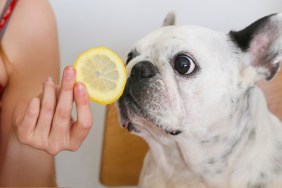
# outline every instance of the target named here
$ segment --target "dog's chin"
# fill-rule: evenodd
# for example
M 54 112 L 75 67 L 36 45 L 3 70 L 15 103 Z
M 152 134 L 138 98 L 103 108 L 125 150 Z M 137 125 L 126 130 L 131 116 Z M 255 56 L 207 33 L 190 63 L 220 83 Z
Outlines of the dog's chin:
M 128 94 L 126 97 L 122 97 L 118 102 L 118 104 L 120 115 L 120 120 L 122 127 L 127 129 L 128 131 L 133 133 L 137 133 L 141 132 L 145 125 L 155 128 L 156 128 L 170 135 L 177 135 L 181 133 L 182 131 L 180 130 L 163 128 L 167 126 L 165 126 L 157 123 L 154 114 L 149 114 L 147 109 L 146 111 L 140 104 L 139 105 L 132 95 Z
M 142 109 L 139 105 L 130 94 L 126 94 L 128 95 L 122 97 L 118 102 L 117 104 L 119 109 L 120 116 L 120 120 L 122 127 L 127 129 L 129 132 L 133 132 L 138 133 L 140 130 L 136 128 L 136 125 L 134 125 L 137 118 L 138 119 L 144 119 L 144 113 Z

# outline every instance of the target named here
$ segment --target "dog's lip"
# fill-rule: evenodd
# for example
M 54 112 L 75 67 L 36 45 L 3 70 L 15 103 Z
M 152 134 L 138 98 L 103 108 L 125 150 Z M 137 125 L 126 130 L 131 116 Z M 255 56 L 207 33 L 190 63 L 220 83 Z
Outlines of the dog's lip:
M 131 121 L 127 119 L 124 119 L 122 123 L 122 127 L 125 128 L 130 132 L 132 131 L 136 131 L 136 129 Z M 168 134 L 174 136 L 176 136 L 182 133 L 182 131 L 180 130 L 171 130 L 161 129 L 164 131 Z
M 123 128 L 127 128 L 128 130 L 128 126 L 129 127 L 131 123 L 128 117 L 128 114 L 126 113 L 128 113 L 126 108 L 124 109 L 123 110 L 123 117 L 121 119 L 121 125 Z
M 136 131 L 136 128 L 135 128 L 133 123 L 130 120 L 128 116 L 128 110 L 129 110 L 126 106 L 124 102 L 126 102 L 125 101 L 118 103 L 121 105 L 119 105 L 123 112 L 123 115 L 121 124 L 123 128 L 126 128 L 129 132 L 134 131 Z M 142 109 L 136 101 L 134 97 L 131 93 L 127 93 L 126 96 L 126 100 L 129 101 L 134 106 L 140 109 Z M 175 130 L 169 130 L 161 128 L 163 126 L 156 126 L 158 127 L 164 131 L 166 133 L 170 135 L 174 136 L 178 135 L 182 133 L 182 131 L 177 129 Z M 124 98 L 123 100 L 125 100 Z
M 167 134 L 169 134 L 173 136 L 175 136 L 180 134 L 183 132 L 180 130 L 170 130 L 172 131 L 165 130 Z
M 134 131 L 136 131 L 136 129 L 133 124 L 128 117 L 128 109 L 126 108 L 123 109 L 124 115 L 121 121 L 121 123 L 122 127 L 127 129 L 129 132 Z
M 130 121 L 129 120 L 125 120 L 122 124 L 123 129 L 124 128 L 128 128 L 128 127 L 130 123 Z
M 122 127 L 127 129 L 129 132 L 134 131 L 136 132 L 137 131 L 133 124 L 134 123 L 132 123 L 128 120 L 126 120 L 122 125 Z

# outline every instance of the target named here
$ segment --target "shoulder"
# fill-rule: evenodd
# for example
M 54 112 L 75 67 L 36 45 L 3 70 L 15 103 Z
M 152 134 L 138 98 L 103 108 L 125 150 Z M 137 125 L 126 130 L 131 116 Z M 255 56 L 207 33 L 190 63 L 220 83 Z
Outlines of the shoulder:
M 24 80 L 28 83 L 35 85 L 42 82 L 47 76 L 52 76 L 57 82 L 59 77 L 59 55 L 56 22 L 52 8 L 47 0 L 19 0 L 8 26 L 2 42 L 2 46 L 11 65 L 8 69 L 9 83 L 14 80 L 18 82 Z M 17 79 L 10 79 L 13 77 Z
M 24 39 L 29 40 L 27 39 L 32 39 L 35 37 L 39 37 L 45 34 L 49 31 L 57 30 L 56 29 L 55 17 L 51 7 L 48 0 L 19 0 L 15 8 L 3 40 L 6 44 L 5 39 L 10 41 L 7 42 L 11 43 L 11 39 L 10 36 L 14 36 L 17 39 L 22 39 L 18 43 Z
M 17 4 L 2 41 L 2 45 L 9 62 L 7 67 L 8 77 L 8 83 L 3 96 L 2 101 L 15 103 L 23 98 L 29 99 L 30 98 L 38 95 L 42 90 L 42 82 L 50 75 L 58 84 L 59 78 L 60 65 L 59 62 L 59 54 L 57 32 L 55 16 L 51 7 L 47 0 L 19 0 Z M 15 104 L 9 104 L 11 107 Z
M 47 0 L 19 0 L 3 38 L 2 44 L 6 54 L 11 62 L 14 63 L 18 62 L 18 60 L 23 58 L 23 57 L 32 55 L 36 50 L 35 48 L 43 44 L 47 45 L 51 38 L 56 40 L 56 24 L 54 15 L 52 10 Z

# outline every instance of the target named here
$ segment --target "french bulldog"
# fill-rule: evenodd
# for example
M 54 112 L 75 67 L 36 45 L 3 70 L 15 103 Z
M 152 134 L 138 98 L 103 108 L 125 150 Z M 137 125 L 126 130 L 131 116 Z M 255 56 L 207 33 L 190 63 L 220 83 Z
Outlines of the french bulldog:
M 139 41 L 132 49 L 128 55 L 126 65 L 128 76 L 125 91 L 117 103 L 119 111 L 121 124 L 132 133 L 141 137 L 148 143 L 150 149 L 145 158 L 139 182 L 139 187 L 144 188 L 282 188 L 282 126 L 280 120 L 269 111 L 264 95 L 257 85 L 258 80 L 271 80 L 279 69 L 279 63 L 282 59 L 282 13 L 270 15 L 262 18 L 240 31 L 231 31 L 227 34 L 218 32 L 197 26 L 180 26 L 172 25 L 175 19 L 173 14 L 169 14 L 164 26 L 151 33 Z

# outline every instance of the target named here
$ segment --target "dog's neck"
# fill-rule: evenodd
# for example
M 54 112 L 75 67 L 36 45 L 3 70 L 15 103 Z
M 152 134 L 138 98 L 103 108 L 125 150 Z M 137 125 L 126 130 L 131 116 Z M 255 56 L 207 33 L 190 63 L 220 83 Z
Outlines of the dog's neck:
M 152 139 L 146 139 L 150 146 L 152 152 L 155 157 L 156 161 L 163 170 L 169 177 L 172 173 L 176 173 L 175 169 L 185 169 L 197 175 L 201 176 L 203 180 L 216 185 L 218 183 L 223 184 L 228 182 L 219 182 L 227 179 L 231 172 L 234 171 L 233 164 L 237 161 L 244 158 L 245 155 L 248 155 L 248 150 L 253 150 L 257 147 L 261 147 L 262 140 L 267 145 L 270 141 L 264 139 L 270 139 L 270 137 L 265 137 L 265 134 L 271 132 L 270 128 L 267 124 L 279 122 L 268 110 L 266 102 L 261 90 L 256 87 L 250 89 L 246 92 L 244 97 L 240 98 L 234 105 L 234 109 L 230 115 L 211 126 L 207 132 L 193 136 L 190 132 L 185 135 L 178 135 L 175 140 L 171 139 L 172 141 L 165 144 Z M 259 155 L 263 153 L 265 149 L 260 149 L 251 152 L 258 152 L 255 154 Z M 227 178 L 222 178 L 222 176 L 226 176 Z

